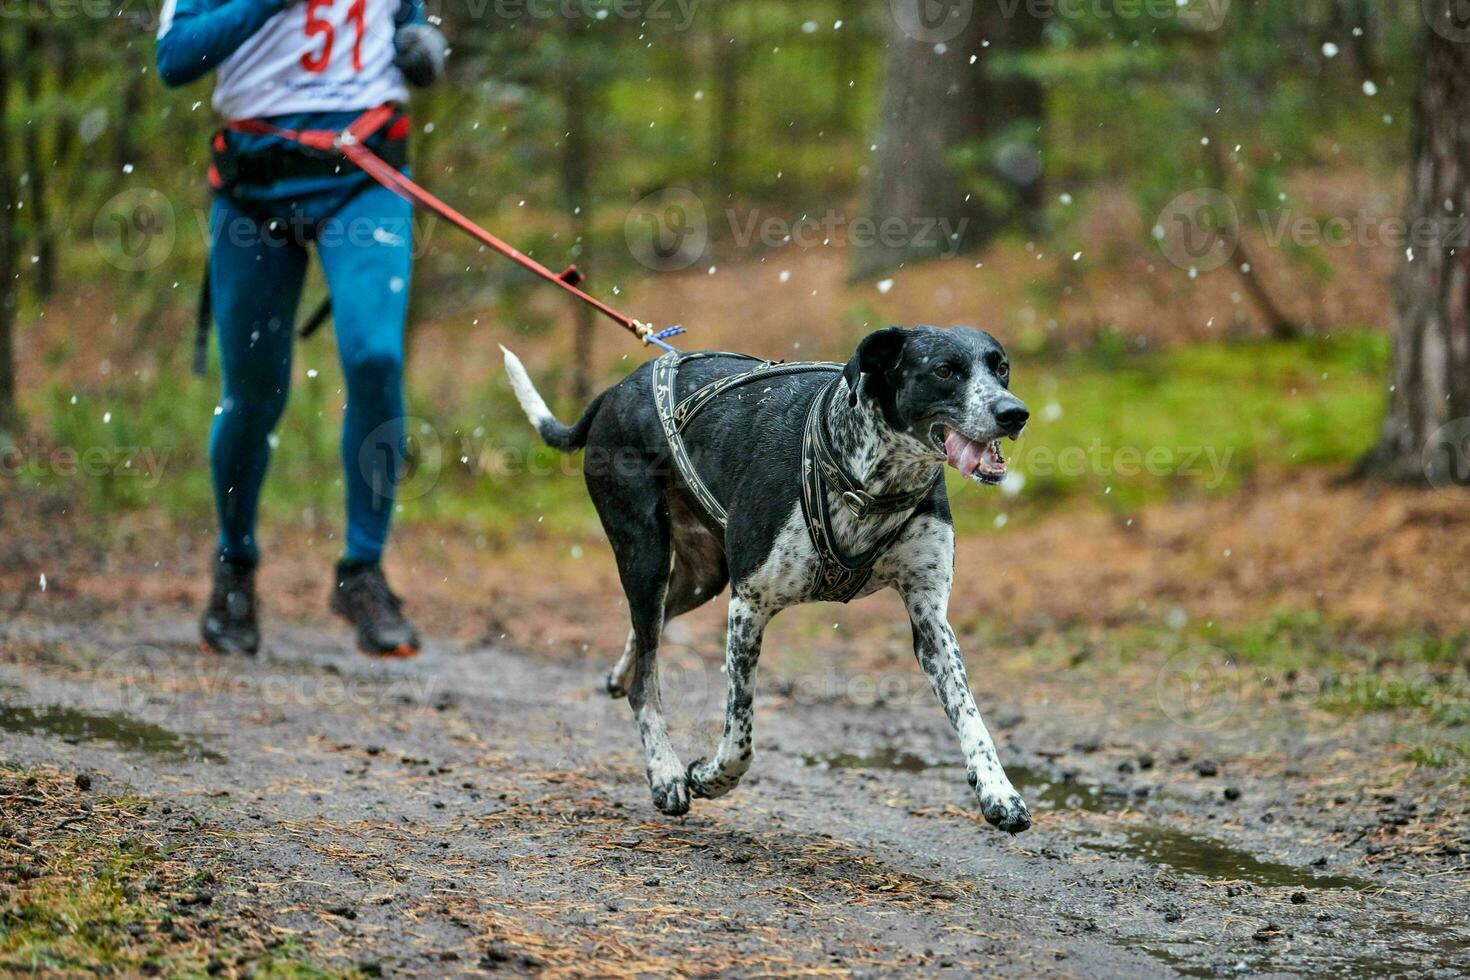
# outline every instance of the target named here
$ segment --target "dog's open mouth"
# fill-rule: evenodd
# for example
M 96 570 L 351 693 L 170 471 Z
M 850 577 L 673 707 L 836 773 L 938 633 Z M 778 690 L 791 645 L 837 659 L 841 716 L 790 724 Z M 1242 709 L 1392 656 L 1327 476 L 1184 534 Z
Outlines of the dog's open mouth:
M 1002 452 L 999 439 L 981 443 L 967 437 L 955 430 L 949 429 L 945 432 L 943 444 L 947 462 L 964 476 L 984 484 L 991 485 L 1000 483 L 1006 475 L 1008 467 L 1007 461 Z

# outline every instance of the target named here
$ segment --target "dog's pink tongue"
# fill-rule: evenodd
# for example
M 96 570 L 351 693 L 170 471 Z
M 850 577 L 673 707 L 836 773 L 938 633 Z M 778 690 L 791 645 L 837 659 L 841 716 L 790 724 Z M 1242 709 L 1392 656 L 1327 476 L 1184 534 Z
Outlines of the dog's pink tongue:
M 979 466 L 985 450 L 984 446 L 969 439 L 957 432 L 951 431 L 945 441 L 945 446 L 948 463 L 959 471 L 966 478 L 972 477 Z

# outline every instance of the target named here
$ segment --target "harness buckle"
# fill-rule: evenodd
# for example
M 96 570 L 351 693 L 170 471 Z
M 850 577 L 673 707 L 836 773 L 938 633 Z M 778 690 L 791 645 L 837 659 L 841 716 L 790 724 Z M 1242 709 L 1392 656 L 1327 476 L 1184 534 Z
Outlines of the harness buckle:
M 842 494 L 842 501 L 858 520 L 865 518 L 873 505 L 873 497 L 864 491 L 858 490 L 848 490 Z

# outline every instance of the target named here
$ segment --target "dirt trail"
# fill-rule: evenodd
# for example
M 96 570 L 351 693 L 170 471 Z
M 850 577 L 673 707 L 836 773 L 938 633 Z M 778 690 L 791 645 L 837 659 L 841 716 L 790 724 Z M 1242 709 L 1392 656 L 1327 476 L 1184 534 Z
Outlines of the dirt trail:
M 338 632 L 277 628 L 271 653 L 255 661 L 200 657 L 189 621 L 59 623 L 22 619 L 0 626 L 0 720 L 6 761 L 92 772 L 101 789 L 129 788 L 225 831 L 216 913 L 240 916 L 263 935 L 289 938 L 319 964 L 396 975 L 458 975 L 490 970 L 608 974 L 1007 972 L 1046 975 L 1299 974 L 1456 976 L 1470 969 L 1463 859 L 1377 861 L 1357 843 L 1383 821 L 1415 819 L 1413 803 L 1348 791 L 1334 804 L 1292 785 L 1293 771 L 1255 776 L 1247 760 L 1268 752 L 1309 765 L 1337 751 L 1331 742 L 1278 732 L 1218 737 L 1203 765 L 1197 748 L 1121 721 L 1101 695 L 1090 713 L 1054 712 L 1022 690 L 1003 705 L 982 694 L 1007 766 L 1037 815 L 1034 831 L 1012 839 L 981 823 L 939 708 L 909 698 L 859 705 L 840 696 L 796 695 L 779 675 L 766 675 L 757 706 L 757 764 L 743 786 L 722 801 L 698 801 L 688 818 L 667 820 L 651 808 L 629 711 L 598 691 L 599 667 L 544 661 L 522 653 L 436 642 L 417 661 L 383 666 L 342 651 Z M 675 742 L 688 762 L 714 741 L 722 698 L 717 669 L 683 668 L 675 658 L 666 685 Z M 1229 801 L 1208 766 L 1232 766 Z

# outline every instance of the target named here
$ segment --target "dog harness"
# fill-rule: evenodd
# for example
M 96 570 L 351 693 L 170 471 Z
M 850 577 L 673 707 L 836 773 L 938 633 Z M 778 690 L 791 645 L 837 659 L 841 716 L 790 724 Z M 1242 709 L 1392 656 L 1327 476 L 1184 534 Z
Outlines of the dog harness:
M 807 413 L 801 442 L 802 514 L 819 562 L 812 587 L 816 601 L 849 602 L 866 586 L 878 558 L 897 540 L 909 523 L 904 519 L 867 550 L 851 556 L 840 547 L 833 526 L 828 491 L 834 492 L 858 521 L 870 516 L 908 512 L 909 517 L 942 477 L 942 467 L 923 488 L 899 494 L 875 495 L 868 493 L 836 456 L 826 424 L 826 413 L 841 378 L 835 376 L 813 399 Z M 818 371 L 839 374 L 844 365 L 830 362 L 795 362 L 763 361 L 745 354 L 707 351 L 684 354 L 673 352 L 659 357 L 653 365 L 653 388 L 655 404 L 674 465 L 684 483 L 712 521 L 725 529 L 729 514 L 696 471 L 682 435 L 693 420 L 719 396 L 735 388 L 781 376 Z M 720 378 L 680 399 L 677 382 L 678 370 L 688 362 L 710 358 L 731 358 L 756 362 L 751 370 Z

